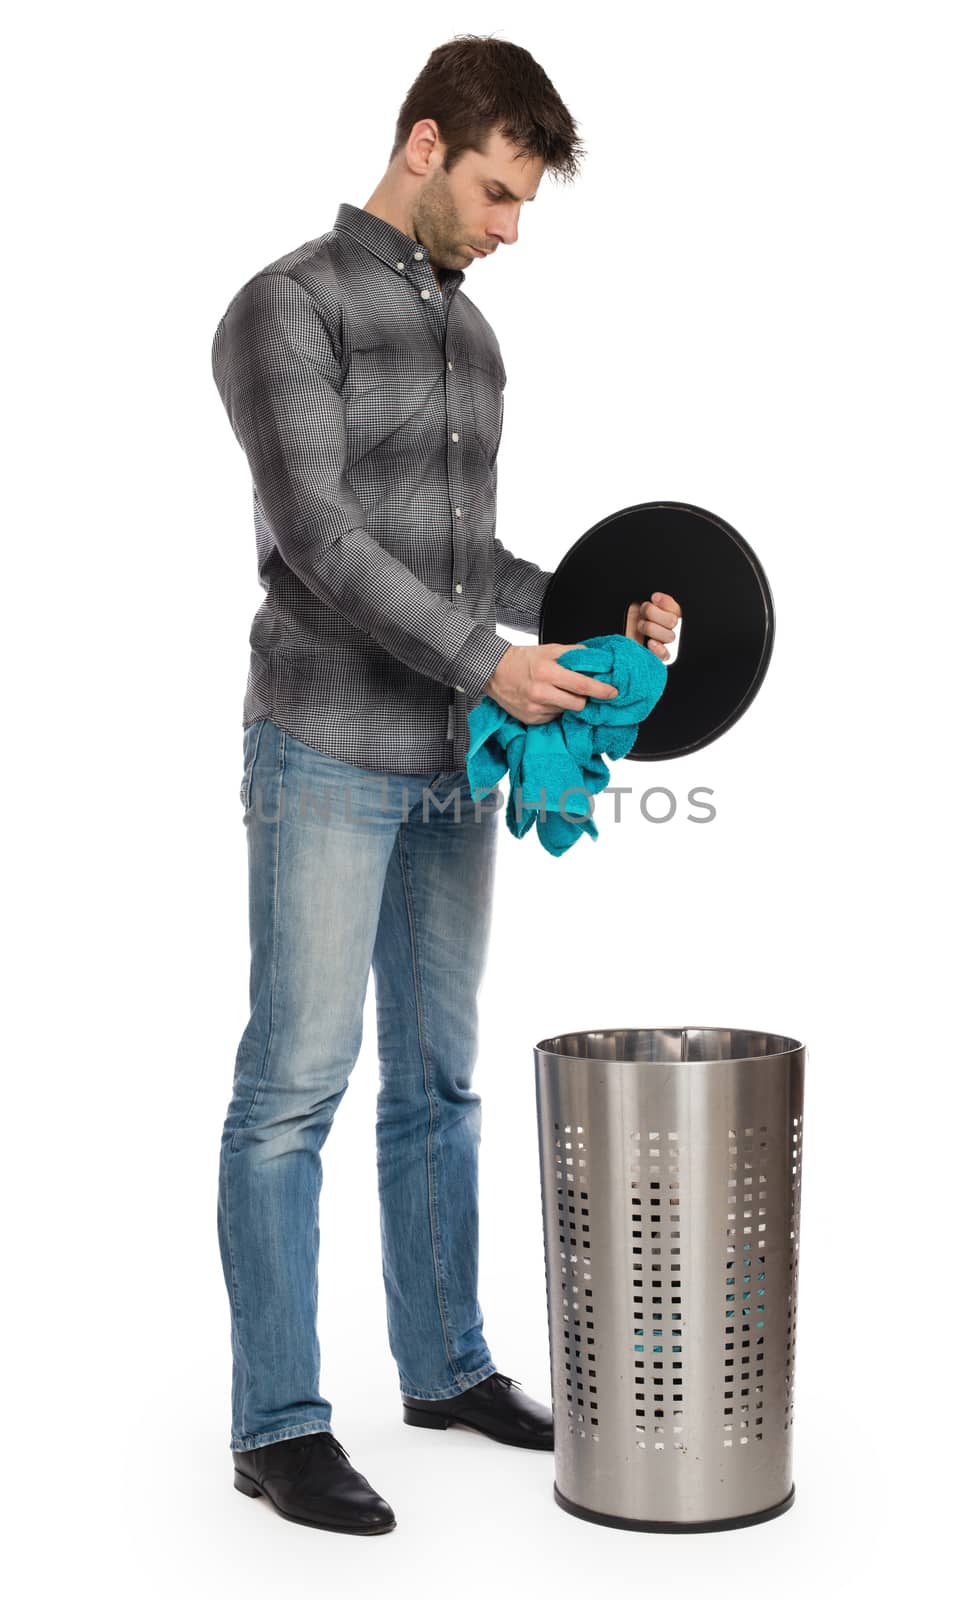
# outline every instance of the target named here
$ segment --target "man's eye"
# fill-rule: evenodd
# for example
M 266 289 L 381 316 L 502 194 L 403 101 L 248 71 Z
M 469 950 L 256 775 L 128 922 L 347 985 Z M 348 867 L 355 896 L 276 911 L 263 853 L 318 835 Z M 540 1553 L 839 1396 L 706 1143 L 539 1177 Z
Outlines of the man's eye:
M 494 201 L 501 199 L 501 194 L 498 192 L 494 193 L 491 191 L 486 191 L 489 198 Z

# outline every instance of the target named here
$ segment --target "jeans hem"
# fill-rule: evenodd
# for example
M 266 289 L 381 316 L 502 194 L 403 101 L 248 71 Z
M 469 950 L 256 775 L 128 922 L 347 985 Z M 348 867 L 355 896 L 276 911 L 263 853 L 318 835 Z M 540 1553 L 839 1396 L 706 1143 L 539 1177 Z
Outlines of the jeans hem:
M 490 1361 L 473 1373 L 461 1374 L 455 1385 L 432 1391 L 424 1391 L 414 1387 L 409 1387 L 402 1379 L 401 1388 L 402 1395 L 414 1399 L 431 1400 L 452 1398 L 497 1372 L 497 1366 Z
M 319 1432 L 331 1432 L 330 1428 L 318 1427 L 312 1423 L 291 1428 L 263 1432 L 259 1434 L 243 1436 L 237 1440 L 232 1438 L 229 1448 L 234 1451 L 244 1451 L 257 1448 L 287 1439 L 292 1439 Z

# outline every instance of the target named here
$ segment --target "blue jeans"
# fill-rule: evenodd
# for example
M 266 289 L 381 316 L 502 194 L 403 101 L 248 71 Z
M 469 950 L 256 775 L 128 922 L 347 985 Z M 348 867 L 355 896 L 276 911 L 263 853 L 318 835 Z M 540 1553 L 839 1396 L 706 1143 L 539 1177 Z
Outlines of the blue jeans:
M 331 1428 L 331 1404 L 320 1392 L 317 1317 L 321 1151 L 359 1052 L 369 971 L 375 976 L 379 1064 L 376 1140 L 382 1259 L 389 1342 L 403 1393 L 426 1399 L 453 1397 L 497 1371 L 483 1334 L 478 1297 L 478 1156 L 482 1103 L 471 1085 L 477 1050 L 477 992 L 486 961 L 499 820 L 496 794 L 474 803 L 465 771 L 405 776 L 376 772 L 328 758 L 264 717 L 245 729 L 241 796 L 249 862 L 250 1015 L 237 1051 L 232 1095 L 221 1140 L 217 1210 L 219 1246 L 230 1306 L 233 1366 L 231 1449 L 244 1450 Z

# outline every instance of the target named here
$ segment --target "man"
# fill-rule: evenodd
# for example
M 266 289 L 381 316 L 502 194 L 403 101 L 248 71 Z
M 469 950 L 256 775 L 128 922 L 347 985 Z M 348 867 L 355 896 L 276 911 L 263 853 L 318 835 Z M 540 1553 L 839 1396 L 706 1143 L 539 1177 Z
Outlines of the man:
M 296 1521 L 339 1532 L 380 1533 L 395 1527 L 393 1510 L 351 1463 L 331 1429 L 331 1403 L 320 1395 L 316 1316 L 322 1147 L 359 1050 L 369 971 L 376 979 L 380 1081 L 376 1130 L 382 1254 L 389 1337 L 408 1423 L 436 1428 L 462 1422 L 507 1445 L 553 1449 L 552 1413 L 495 1368 L 477 1299 L 479 1097 L 470 1087 L 477 1046 L 476 999 L 488 945 L 498 814 L 475 808 L 466 777 L 467 710 L 487 693 L 525 723 L 543 723 L 613 688 L 556 663 L 568 644 L 513 646 L 496 634 L 497 621 L 535 634 L 549 572 L 505 549 L 495 535 L 496 467 L 505 374 L 495 333 L 461 287 L 470 262 L 517 240 L 521 207 L 534 201 L 544 172 L 571 173 L 579 140 L 553 85 L 525 49 L 468 35 L 435 50 L 401 107 L 388 168 L 363 208 L 342 202 L 331 230 L 262 269 L 237 292 L 216 329 L 213 376 L 252 473 L 260 580 L 267 593 L 252 625 L 241 792 L 249 855 L 251 1015 L 241 1040 L 221 1147 L 217 1229 L 232 1319 L 232 1441 L 236 1487 Z M 679 607 L 660 594 L 629 609 L 628 630 L 665 659 Z

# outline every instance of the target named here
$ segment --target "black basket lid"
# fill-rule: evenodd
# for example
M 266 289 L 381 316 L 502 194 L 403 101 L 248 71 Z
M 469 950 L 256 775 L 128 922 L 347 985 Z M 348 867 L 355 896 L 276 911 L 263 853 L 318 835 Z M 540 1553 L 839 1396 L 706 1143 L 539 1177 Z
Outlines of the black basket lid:
M 630 759 L 657 760 L 685 755 L 712 742 L 736 722 L 756 695 L 769 664 L 774 634 L 773 598 L 761 563 L 745 539 L 721 517 L 692 504 L 656 500 L 623 509 L 598 522 L 574 544 L 560 562 L 547 587 L 540 615 L 539 643 L 574 643 L 591 636 L 625 632 L 630 602 L 650 600 L 653 591 L 671 594 L 683 612 L 675 660 L 668 667 L 666 688 L 653 710 L 640 725 Z

